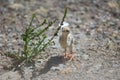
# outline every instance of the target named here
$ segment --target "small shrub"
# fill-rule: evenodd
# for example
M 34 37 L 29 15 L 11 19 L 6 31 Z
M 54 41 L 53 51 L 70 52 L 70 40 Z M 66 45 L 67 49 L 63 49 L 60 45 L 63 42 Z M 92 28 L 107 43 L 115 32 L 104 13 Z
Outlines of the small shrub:
M 24 42 L 23 52 L 18 54 L 7 54 L 7 56 L 14 58 L 15 58 L 16 61 L 17 59 L 17 63 L 14 64 L 18 67 L 19 67 L 23 65 L 23 64 L 27 62 L 27 63 L 30 62 L 34 61 L 34 58 L 39 55 L 44 51 L 45 51 L 46 47 L 47 47 L 52 43 L 54 38 L 57 34 L 61 27 L 61 26 L 58 27 L 54 33 L 54 34 L 50 39 L 46 41 L 47 35 L 45 33 L 49 28 L 51 26 L 57 21 L 55 20 L 48 22 L 47 21 L 45 18 L 42 23 L 36 26 L 33 26 L 34 19 L 38 19 L 37 18 L 35 14 L 33 14 L 29 25 L 28 26 L 27 28 L 26 26 L 25 32 L 21 35 L 22 39 Z M 66 7 L 64 14 L 64 15 L 60 24 L 62 24 L 66 16 L 67 12 L 67 8 Z M 46 26 L 47 27 L 45 27 L 42 26 Z M 40 27 L 44 27 L 43 28 L 42 28 Z

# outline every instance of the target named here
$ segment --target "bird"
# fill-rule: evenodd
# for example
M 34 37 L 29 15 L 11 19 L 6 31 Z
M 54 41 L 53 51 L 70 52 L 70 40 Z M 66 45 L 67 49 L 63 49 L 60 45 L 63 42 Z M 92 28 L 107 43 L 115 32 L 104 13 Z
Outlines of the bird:
M 60 25 L 61 27 L 61 33 L 59 39 L 60 46 L 64 49 L 64 58 L 69 59 L 71 61 L 72 61 L 74 57 L 73 52 L 73 45 L 74 39 L 70 29 L 70 26 L 68 22 L 62 22 L 64 23 Z M 70 53 L 67 52 L 68 50 L 69 52 Z

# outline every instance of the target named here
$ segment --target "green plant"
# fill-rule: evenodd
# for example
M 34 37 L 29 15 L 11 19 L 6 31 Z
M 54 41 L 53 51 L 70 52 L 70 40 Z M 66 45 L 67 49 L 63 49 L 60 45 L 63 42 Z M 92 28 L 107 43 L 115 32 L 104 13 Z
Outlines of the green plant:
M 36 26 L 34 26 L 32 25 L 35 18 L 36 20 L 37 18 L 35 14 L 33 14 L 29 25 L 28 26 L 27 28 L 26 26 L 25 32 L 21 35 L 23 42 L 24 40 L 24 45 L 23 52 L 19 54 L 15 55 L 17 54 L 9 54 L 10 57 L 12 57 L 16 58 L 18 62 L 17 63 L 17 67 L 18 65 L 20 66 L 23 64 L 21 63 L 29 62 L 33 61 L 35 57 L 39 55 L 44 51 L 45 51 L 46 47 L 47 47 L 52 43 L 54 38 L 57 34 L 61 27 L 61 26 L 58 27 L 56 31 L 55 31 L 53 36 L 48 40 L 46 42 L 47 35 L 45 33 L 49 28 L 51 26 L 56 22 L 56 19 L 52 21 L 48 22 L 47 21 L 45 18 L 42 23 Z M 67 8 L 66 7 L 64 14 L 64 15 L 60 24 L 62 24 L 66 16 L 67 12 Z M 42 27 L 45 26 L 47 27 Z
M 31 60 L 41 52 L 44 51 L 47 46 L 45 45 L 48 45 L 52 42 L 48 41 L 49 42 L 45 43 L 45 38 L 46 40 L 47 36 L 44 32 L 46 32 L 50 26 L 52 26 L 55 21 L 55 20 L 48 23 L 46 27 L 42 29 L 40 28 L 44 25 L 46 25 L 46 19 L 39 25 L 33 28 L 32 27 L 32 23 L 34 18 L 36 18 L 35 13 L 32 17 L 31 21 L 29 25 L 26 29 L 24 34 L 22 34 L 22 38 L 24 42 L 24 48 L 23 57 L 25 57 L 26 61 L 30 61 Z

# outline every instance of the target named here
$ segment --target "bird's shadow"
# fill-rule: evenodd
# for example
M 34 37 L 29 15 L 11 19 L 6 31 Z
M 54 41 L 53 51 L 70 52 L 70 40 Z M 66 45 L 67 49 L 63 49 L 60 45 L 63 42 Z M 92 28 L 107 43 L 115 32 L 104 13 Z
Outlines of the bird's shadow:
M 67 61 L 69 61 L 62 56 L 53 56 L 55 57 L 51 57 L 46 63 L 43 69 L 39 70 L 34 70 L 32 74 L 32 78 L 46 73 L 49 71 L 50 71 L 51 67 L 54 66 L 58 66 L 59 64 L 63 64 Z M 37 74 L 35 73 L 40 72 Z

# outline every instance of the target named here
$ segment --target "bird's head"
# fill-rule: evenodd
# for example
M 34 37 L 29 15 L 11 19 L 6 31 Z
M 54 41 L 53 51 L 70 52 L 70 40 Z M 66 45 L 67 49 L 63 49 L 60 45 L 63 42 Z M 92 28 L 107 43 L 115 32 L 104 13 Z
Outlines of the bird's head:
M 64 21 L 61 27 L 61 30 L 63 35 L 68 35 L 70 32 L 69 23 L 65 22 Z

